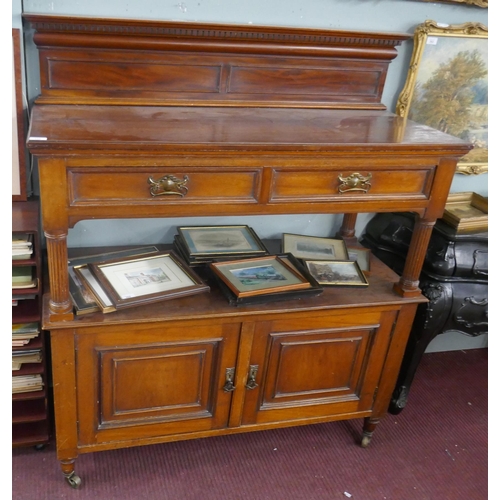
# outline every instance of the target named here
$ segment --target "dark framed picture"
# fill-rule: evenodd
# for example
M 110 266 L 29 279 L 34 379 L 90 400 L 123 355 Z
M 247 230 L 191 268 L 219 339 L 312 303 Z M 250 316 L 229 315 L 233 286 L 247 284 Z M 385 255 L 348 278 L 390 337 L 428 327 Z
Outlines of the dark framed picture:
M 360 268 L 363 272 L 370 272 L 370 256 L 371 252 L 369 249 L 355 248 L 347 247 L 348 252 L 349 260 L 357 262 Z
M 96 300 L 96 296 L 103 294 L 101 298 L 104 298 L 105 293 L 88 270 L 85 271 L 87 264 L 91 262 L 98 262 L 109 259 L 127 257 L 159 252 L 156 246 L 146 246 L 133 249 L 120 250 L 112 252 L 100 253 L 74 258 L 68 260 L 68 271 L 70 295 L 74 306 L 76 315 L 88 314 L 99 311 L 103 309 L 103 304 L 109 302 L 109 298 L 104 299 L 100 305 Z M 82 273 L 89 279 L 82 281 Z M 75 267 L 79 270 L 77 273 Z M 108 303 L 111 307 L 111 302 Z
M 148 255 L 117 259 L 93 263 L 89 263 L 88 267 L 111 301 L 116 309 L 126 308 L 200 293 L 211 290 L 192 269 L 190 269 L 172 250 Z
M 296 234 L 284 233 L 282 237 L 282 245 L 284 253 L 292 253 L 296 258 L 306 260 L 348 260 L 348 252 L 344 241 L 340 239 L 336 239 L 301 235 Z
M 360 267 L 357 262 L 353 261 L 305 261 L 305 265 L 311 274 L 317 281 L 321 285 L 326 286 L 330 285 L 335 286 L 368 286 L 368 282 Z
M 237 257 L 240 255 L 266 255 L 268 252 L 261 240 L 249 226 L 245 225 L 232 225 L 228 226 L 198 226 L 178 227 L 178 231 L 181 243 L 191 257 L 229 256 Z
M 218 278 L 222 280 L 235 295 L 237 297 L 248 297 L 284 291 L 306 289 L 311 287 L 309 280 L 299 272 L 296 268 L 289 265 L 279 257 L 274 255 L 265 257 L 253 258 L 222 262 L 214 262 L 209 265 Z

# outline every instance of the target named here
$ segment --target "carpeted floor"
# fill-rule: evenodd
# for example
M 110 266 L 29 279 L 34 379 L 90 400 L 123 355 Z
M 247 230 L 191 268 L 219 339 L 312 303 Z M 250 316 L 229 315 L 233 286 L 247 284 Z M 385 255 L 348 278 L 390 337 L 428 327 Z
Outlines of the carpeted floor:
M 426 354 L 418 370 L 407 407 L 397 416 L 389 415 L 379 424 L 369 447 L 363 450 L 358 443 L 362 425 L 361 420 L 340 422 L 149 446 L 81 455 L 76 461 L 76 470 L 82 479 L 80 490 L 71 489 L 63 478 L 53 444 L 40 451 L 29 448 L 12 449 L 12 500 L 49 500 L 62 499 L 95 500 L 328 500 L 351 498 L 355 500 L 482 500 L 488 498 L 488 365 L 488 349 L 481 349 Z

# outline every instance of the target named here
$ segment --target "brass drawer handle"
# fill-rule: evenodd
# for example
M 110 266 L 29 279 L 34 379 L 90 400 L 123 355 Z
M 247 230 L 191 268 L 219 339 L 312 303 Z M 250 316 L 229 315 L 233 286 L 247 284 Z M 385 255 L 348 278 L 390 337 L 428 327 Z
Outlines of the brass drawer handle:
M 372 177 L 372 173 L 368 173 L 366 177 L 357 172 L 349 175 L 345 178 L 341 173 L 338 177 L 338 179 L 341 183 L 338 188 L 339 193 L 342 194 L 346 192 L 357 191 L 366 192 L 370 189 L 371 185 L 370 181 Z
M 148 182 L 151 186 L 150 190 L 150 194 L 154 197 L 164 195 L 171 195 L 184 197 L 188 193 L 188 188 L 186 185 L 189 180 L 188 176 L 186 174 L 182 180 L 172 175 L 166 175 L 155 181 L 151 175 L 148 179 Z

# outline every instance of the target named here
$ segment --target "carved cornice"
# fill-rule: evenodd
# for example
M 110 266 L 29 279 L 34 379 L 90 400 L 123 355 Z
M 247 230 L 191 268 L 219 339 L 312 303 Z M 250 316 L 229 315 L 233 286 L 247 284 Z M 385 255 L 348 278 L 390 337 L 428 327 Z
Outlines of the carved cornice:
M 412 36 L 404 33 L 373 33 L 267 26 L 226 25 L 179 22 L 82 17 L 53 16 L 33 14 L 23 14 L 23 18 L 39 33 L 45 32 L 67 34 L 92 34 L 171 38 L 180 39 L 204 39 L 214 41 L 220 41 L 265 42 L 265 43 L 346 46 L 372 46 L 395 47 Z

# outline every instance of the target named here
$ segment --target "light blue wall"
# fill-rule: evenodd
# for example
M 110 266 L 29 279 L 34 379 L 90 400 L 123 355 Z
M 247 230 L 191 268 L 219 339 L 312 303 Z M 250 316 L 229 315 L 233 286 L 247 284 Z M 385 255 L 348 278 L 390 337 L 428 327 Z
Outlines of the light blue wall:
M 126 1 L 122 0 L 13 0 L 12 21 L 13 27 L 21 27 L 21 12 L 67 15 L 191 21 L 243 24 L 293 26 L 353 30 L 413 33 L 415 26 L 428 19 L 447 24 L 458 24 L 466 22 L 480 22 L 488 26 L 488 10 L 463 4 L 430 3 L 417 0 L 175 0 L 168 2 L 162 0 Z M 99 221 L 81 221 L 70 231 L 68 242 L 70 247 L 170 242 L 177 225 L 224 223 L 243 223 L 251 225 L 262 238 L 278 236 L 283 232 L 298 232 L 306 234 L 328 236 L 334 234 L 341 222 L 341 216 L 323 215 L 296 216 L 212 218 Z M 391 64 L 382 100 L 390 111 L 394 111 L 397 99 L 405 81 L 412 50 L 412 41 L 407 41 L 398 49 L 399 55 Z M 38 65 L 36 49 L 30 38 L 30 33 L 26 32 L 26 55 L 28 90 L 30 102 L 39 94 Z M 488 175 L 468 176 L 456 174 L 451 192 L 472 191 L 487 196 Z M 358 218 L 357 231 L 361 232 L 370 215 L 366 214 Z

